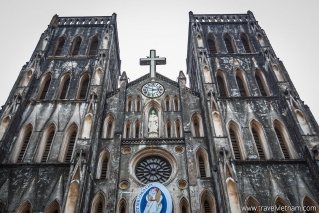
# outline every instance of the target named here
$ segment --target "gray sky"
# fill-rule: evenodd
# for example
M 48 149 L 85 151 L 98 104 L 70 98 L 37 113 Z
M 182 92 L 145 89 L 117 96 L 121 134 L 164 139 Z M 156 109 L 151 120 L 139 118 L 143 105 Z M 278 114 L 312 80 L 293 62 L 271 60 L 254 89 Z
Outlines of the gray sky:
M 67 0 L 57 0 L 53 1 L 39 0 L 20 1 L 16 0 L 5 1 L 1 0 L 0 5 L 1 28 L 0 41 L 0 61 L 2 77 L 0 79 L 0 105 L 4 104 L 22 66 L 29 60 L 42 32 L 46 29 L 53 15 L 66 16 L 108 16 L 115 12 L 117 16 L 120 50 L 122 64 L 121 71 L 126 71 L 131 81 L 149 72 L 148 66 L 139 67 L 139 58 L 144 57 L 149 54 L 149 49 L 156 49 L 158 55 L 167 59 L 167 64 L 156 67 L 158 72 L 176 81 L 180 69 L 186 71 L 186 59 L 188 28 L 188 12 L 192 11 L 196 14 L 219 14 L 246 13 L 248 9 L 253 12 L 260 25 L 265 31 L 277 55 L 283 62 L 301 98 L 310 108 L 316 119 L 319 120 L 319 107 L 315 107 L 319 104 L 317 84 L 319 73 L 317 65 L 319 45 L 317 37 L 319 29 L 318 18 L 319 0 L 294 1 L 288 0 L 270 0 L 266 1 L 246 0 L 203 0 L 199 1 L 167 0 L 156 1 L 136 0 Z

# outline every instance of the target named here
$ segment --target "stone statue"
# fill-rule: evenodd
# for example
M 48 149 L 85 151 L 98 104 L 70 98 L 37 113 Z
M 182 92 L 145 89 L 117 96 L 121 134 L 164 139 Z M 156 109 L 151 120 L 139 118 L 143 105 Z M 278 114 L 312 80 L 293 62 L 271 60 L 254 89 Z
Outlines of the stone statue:
M 158 116 L 156 115 L 154 110 L 152 110 L 152 114 L 149 117 L 149 122 L 148 126 L 149 128 L 149 132 L 158 132 Z

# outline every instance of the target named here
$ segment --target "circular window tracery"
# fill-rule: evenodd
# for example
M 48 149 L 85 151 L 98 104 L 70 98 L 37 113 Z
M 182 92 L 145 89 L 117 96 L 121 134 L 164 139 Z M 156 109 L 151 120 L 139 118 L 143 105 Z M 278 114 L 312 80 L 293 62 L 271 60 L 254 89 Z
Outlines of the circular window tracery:
M 140 160 L 136 165 L 135 170 L 135 174 L 136 176 L 139 180 L 140 181 L 145 184 L 152 182 L 157 182 L 162 183 L 166 182 L 169 178 L 172 172 L 172 169 L 170 164 L 165 158 L 158 156 L 149 156 Z

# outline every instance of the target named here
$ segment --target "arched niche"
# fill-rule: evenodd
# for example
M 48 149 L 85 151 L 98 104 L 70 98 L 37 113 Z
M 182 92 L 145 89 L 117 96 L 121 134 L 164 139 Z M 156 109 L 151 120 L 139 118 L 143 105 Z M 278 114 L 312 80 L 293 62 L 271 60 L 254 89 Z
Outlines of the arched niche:
M 156 114 L 158 117 L 158 137 L 165 137 L 164 125 L 163 118 L 163 109 L 161 105 L 158 101 L 154 100 L 152 100 L 150 101 L 144 105 L 143 112 L 143 120 L 144 126 L 142 123 L 143 131 L 143 135 L 147 137 L 149 137 L 149 118 L 152 113 L 152 108 L 156 113 Z M 142 135 L 141 137 L 143 137 Z
M 91 128 L 93 120 L 91 113 L 89 114 L 85 117 L 83 128 L 82 131 L 82 138 L 90 138 L 91 132 Z
M 238 193 L 237 189 L 236 184 L 233 180 L 232 178 L 227 178 L 226 183 L 227 193 L 228 195 L 230 208 L 232 213 L 240 213 L 242 212 L 240 206 L 240 202 Z
M 205 83 L 212 83 L 212 80 L 210 71 L 208 67 L 206 66 L 204 66 L 203 71 L 204 71 L 204 75 Z
M 219 113 L 215 111 L 215 112 L 212 113 L 213 125 L 214 123 L 215 136 L 219 137 L 224 135 L 223 130 L 223 128 L 221 120 Z
M 73 181 L 70 186 L 68 193 L 67 198 L 65 209 L 65 213 L 75 213 L 75 212 L 77 201 L 79 189 L 79 183 L 78 185 L 77 181 Z
M 311 134 L 311 131 L 306 120 L 300 110 L 296 110 L 296 117 L 299 123 L 300 127 L 303 132 L 303 134 L 307 135 Z
M 2 121 L 0 125 L 0 139 L 1 141 L 8 127 L 11 120 L 10 116 L 6 116 L 8 117 L 5 117 Z

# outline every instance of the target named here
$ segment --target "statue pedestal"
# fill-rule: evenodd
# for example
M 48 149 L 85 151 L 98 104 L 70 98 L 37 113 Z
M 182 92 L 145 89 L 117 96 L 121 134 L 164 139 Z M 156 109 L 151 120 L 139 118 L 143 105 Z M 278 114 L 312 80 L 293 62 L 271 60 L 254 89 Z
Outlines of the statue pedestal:
M 158 138 L 158 134 L 159 136 L 158 132 L 149 132 L 148 135 L 149 138 Z

